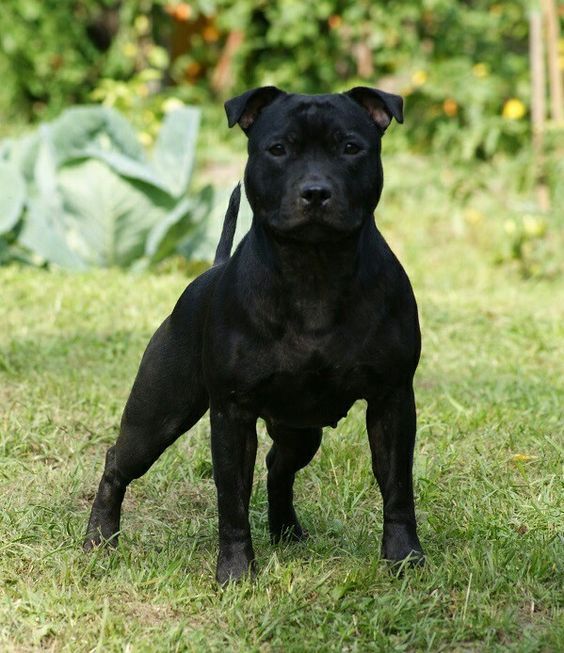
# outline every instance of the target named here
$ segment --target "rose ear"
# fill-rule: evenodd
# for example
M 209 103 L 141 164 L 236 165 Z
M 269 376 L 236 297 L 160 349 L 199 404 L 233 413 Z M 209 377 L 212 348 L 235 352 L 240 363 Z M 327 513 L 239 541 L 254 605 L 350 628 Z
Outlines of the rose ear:
M 383 132 L 384 132 L 394 117 L 399 123 L 403 123 L 403 101 L 402 97 L 394 94 L 388 93 L 382 90 L 365 87 L 356 87 L 345 93 L 345 94 L 363 107 L 368 113 L 371 118 Z
M 269 104 L 276 98 L 285 93 L 274 86 L 266 86 L 250 90 L 240 95 L 225 102 L 225 109 L 228 121 L 228 126 L 233 127 L 237 122 L 246 133 L 256 120 L 262 109 Z

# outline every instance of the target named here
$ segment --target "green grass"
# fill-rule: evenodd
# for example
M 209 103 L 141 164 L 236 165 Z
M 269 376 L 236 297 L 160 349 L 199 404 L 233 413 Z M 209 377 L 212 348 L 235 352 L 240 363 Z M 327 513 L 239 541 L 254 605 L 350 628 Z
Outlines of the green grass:
M 12 267 L 0 269 L 2 327 L 0 331 L 0 492 L 3 498 L 0 528 L 0 651 L 117 651 L 559 651 L 564 649 L 562 614 L 562 470 L 564 323 L 562 276 L 524 281 L 515 269 L 492 264 L 504 237 L 498 223 L 465 227 L 443 204 L 427 201 L 425 211 L 417 211 L 418 195 L 397 199 L 399 183 L 392 177 L 381 213 L 382 228 L 410 272 L 421 310 L 424 352 L 416 380 L 419 422 L 415 470 L 420 535 L 428 557 L 427 567 L 395 577 L 379 559 L 382 503 L 371 473 L 362 405 L 358 404 L 336 429 L 326 429 L 321 452 L 296 482 L 296 507 L 312 538 L 305 544 L 270 546 L 267 530 L 264 456 L 269 445 L 262 427 L 252 503 L 252 528 L 260 572 L 257 580 L 218 590 L 213 581 L 216 552 L 216 508 L 211 469 L 207 418 L 173 446 L 144 478 L 132 484 L 124 505 L 123 534 L 118 552 L 82 555 L 81 544 L 90 505 L 101 472 L 105 448 L 114 440 L 121 411 L 144 346 L 187 282 L 181 272 L 135 275 L 106 270 L 77 275 Z

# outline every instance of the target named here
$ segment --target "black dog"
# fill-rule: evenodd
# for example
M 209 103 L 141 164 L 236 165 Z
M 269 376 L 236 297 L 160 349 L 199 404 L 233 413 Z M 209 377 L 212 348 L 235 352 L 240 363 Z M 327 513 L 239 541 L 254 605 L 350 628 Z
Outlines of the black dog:
M 212 455 L 219 510 L 219 553 L 216 579 L 221 583 L 244 575 L 255 565 L 248 514 L 257 444 L 256 418 L 263 418 L 274 444 L 267 455 L 269 523 L 272 539 L 305 537 L 293 507 L 294 474 L 310 462 L 320 445 L 323 426 L 336 425 L 358 398 L 367 400 L 367 429 L 372 455 L 372 466 L 384 499 L 383 557 L 391 561 L 424 560 L 417 534 L 412 483 L 412 465 L 416 420 L 412 380 L 420 356 L 420 334 L 416 304 L 408 277 L 374 224 L 373 214 L 382 190 L 381 137 L 393 117 L 403 123 L 401 97 L 361 86 L 343 94 L 311 96 L 287 94 L 272 86 L 249 91 L 225 103 L 229 126 L 238 123 L 249 137 L 245 189 L 254 215 L 251 229 L 230 258 L 241 189 L 233 192 L 213 267 L 190 284 L 149 343 L 122 418 L 120 436 L 107 453 L 105 468 L 88 525 L 85 550 L 109 538 L 115 544 L 120 523 L 120 510 L 127 484 L 144 474 L 166 448 L 210 410 Z

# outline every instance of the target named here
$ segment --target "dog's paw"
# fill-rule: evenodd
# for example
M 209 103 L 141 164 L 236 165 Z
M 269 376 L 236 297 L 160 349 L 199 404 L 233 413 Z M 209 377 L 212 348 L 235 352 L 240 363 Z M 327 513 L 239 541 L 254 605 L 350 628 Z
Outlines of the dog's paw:
M 117 539 L 117 535 L 115 535 L 110 538 L 106 539 L 98 535 L 92 536 L 87 536 L 84 541 L 82 547 L 83 551 L 87 553 L 95 549 L 101 548 L 116 549 L 118 544 Z
M 84 541 L 82 547 L 83 551 L 87 553 L 100 546 L 101 542 L 101 538 L 87 536 Z
M 216 578 L 218 584 L 222 586 L 246 578 L 254 578 L 256 574 L 256 567 L 253 552 L 246 547 L 243 549 L 233 549 L 225 551 L 220 551 L 217 563 Z
M 422 566 L 425 560 L 425 556 L 414 527 L 406 524 L 385 524 L 381 553 L 382 558 L 392 564 L 394 568 L 406 564 L 410 566 Z
M 99 526 L 100 527 L 89 527 L 82 547 L 84 552 L 88 552 L 101 547 L 106 547 L 114 550 L 118 544 L 118 533 L 112 531 L 115 529 L 105 529 Z

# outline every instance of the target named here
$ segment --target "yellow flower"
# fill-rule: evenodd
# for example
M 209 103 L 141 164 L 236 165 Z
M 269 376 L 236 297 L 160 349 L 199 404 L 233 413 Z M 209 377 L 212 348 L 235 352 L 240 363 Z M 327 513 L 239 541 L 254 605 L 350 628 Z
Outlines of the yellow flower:
M 173 110 L 184 107 L 183 102 L 176 98 L 170 97 L 165 100 L 162 105 L 162 110 L 167 113 Z
M 526 108 L 523 102 L 516 98 L 511 98 L 505 102 L 502 113 L 503 118 L 511 120 L 516 120 L 520 119 L 524 116 L 526 112 Z
M 484 216 L 483 213 L 473 208 L 468 208 L 464 213 L 464 218 L 469 224 L 476 225 L 483 221 Z
M 141 143 L 143 146 L 147 147 L 151 146 L 153 142 L 153 138 L 149 133 L 145 132 L 140 132 L 138 135 L 138 139 Z
M 141 34 L 144 34 L 148 32 L 150 27 L 150 23 L 148 17 L 144 15 L 139 15 L 134 22 L 134 26 L 137 32 Z
M 527 235 L 531 237 L 539 237 L 545 234 L 546 229 L 546 225 L 543 220 L 530 215 L 528 215 L 523 217 L 523 224 L 524 230 Z
M 457 115 L 458 111 L 458 106 L 455 100 L 451 98 L 447 98 L 443 103 L 443 110 L 445 114 L 449 117 L 453 117 Z
M 132 58 L 136 56 L 138 51 L 138 49 L 135 43 L 129 42 L 127 42 L 123 44 L 122 49 L 123 54 L 127 57 Z
M 518 453 L 518 454 L 513 455 L 511 460 L 514 462 L 527 462 L 533 460 L 534 460 L 538 457 L 526 454 Z
M 428 75 L 426 71 L 422 70 L 417 70 L 412 76 L 412 81 L 415 86 L 421 86 L 427 81 L 428 77 Z
M 473 66 L 472 71 L 475 77 L 479 78 L 483 78 L 487 76 L 489 73 L 489 68 L 487 64 L 482 63 L 478 63 Z

